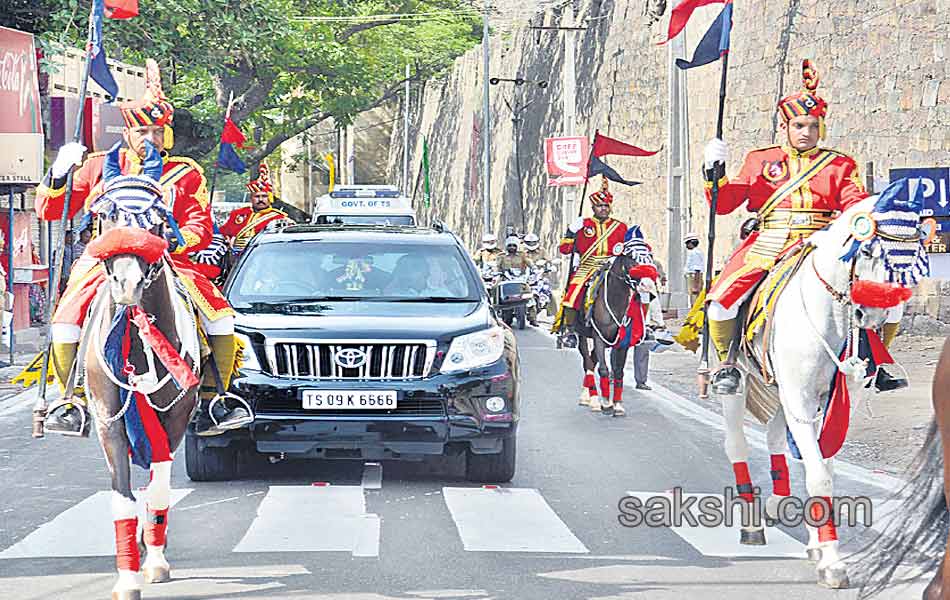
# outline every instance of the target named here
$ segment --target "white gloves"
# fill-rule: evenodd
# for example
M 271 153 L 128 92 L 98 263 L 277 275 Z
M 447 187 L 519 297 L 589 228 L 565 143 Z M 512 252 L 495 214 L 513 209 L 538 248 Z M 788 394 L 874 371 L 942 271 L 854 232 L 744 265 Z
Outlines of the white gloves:
M 67 175 L 73 167 L 81 165 L 83 157 L 87 149 L 82 143 L 72 142 L 64 145 L 60 148 L 56 158 L 51 168 L 51 174 L 54 179 L 59 179 Z
M 575 233 L 581 230 L 584 226 L 584 217 L 577 217 L 569 226 L 568 228 L 570 232 Z
M 719 162 L 726 164 L 728 157 L 728 146 L 724 141 L 718 138 L 714 138 L 707 143 L 704 149 L 704 167 L 708 170 L 713 168 L 714 163 Z

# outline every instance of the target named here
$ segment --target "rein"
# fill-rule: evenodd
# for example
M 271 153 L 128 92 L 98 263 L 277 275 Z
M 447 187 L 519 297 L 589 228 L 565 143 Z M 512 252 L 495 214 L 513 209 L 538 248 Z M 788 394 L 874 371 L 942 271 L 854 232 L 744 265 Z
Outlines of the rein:
M 611 262 L 604 275 L 603 290 L 604 303 L 607 312 L 614 324 L 617 328 L 617 332 L 612 342 L 607 340 L 597 325 L 596 319 L 592 319 L 591 324 L 591 328 L 606 345 L 612 347 L 618 343 L 620 339 L 622 326 L 623 327 L 629 324 L 630 319 L 625 314 L 622 320 L 618 318 L 612 309 L 608 300 L 608 283 L 612 275 L 613 262 Z M 622 280 L 627 284 L 628 291 L 626 303 L 628 306 L 631 300 L 631 296 L 635 291 L 635 281 L 630 277 L 629 273 L 625 272 L 625 276 Z

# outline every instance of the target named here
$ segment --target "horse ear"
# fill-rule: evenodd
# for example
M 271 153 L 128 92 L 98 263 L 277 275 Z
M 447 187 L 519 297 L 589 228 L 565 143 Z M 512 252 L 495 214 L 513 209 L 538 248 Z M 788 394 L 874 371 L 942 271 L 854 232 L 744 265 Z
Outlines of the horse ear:
M 157 149 L 150 141 L 145 140 L 146 154 L 143 164 L 143 174 L 158 182 L 161 177 L 163 169 L 163 163 L 161 155 Z
M 121 142 L 118 142 L 109 149 L 103 168 L 103 180 L 107 181 L 122 175 L 121 170 L 119 157 Z

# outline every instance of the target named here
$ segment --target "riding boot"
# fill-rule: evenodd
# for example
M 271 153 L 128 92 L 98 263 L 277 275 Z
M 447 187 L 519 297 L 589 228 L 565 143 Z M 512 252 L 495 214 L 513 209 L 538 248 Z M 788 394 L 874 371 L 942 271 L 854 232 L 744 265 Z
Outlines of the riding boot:
M 71 435 L 78 435 L 87 436 L 89 431 L 89 416 L 82 390 L 75 390 L 67 394 L 66 387 L 72 369 L 75 362 L 78 349 L 78 342 L 53 342 L 51 348 L 52 366 L 56 377 L 63 392 L 63 401 L 53 405 L 46 416 L 44 428 L 46 431 Z
M 556 320 L 557 331 L 561 331 L 562 345 L 568 348 L 576 348 L 579 342 L 576 334 L 572 329 L 577 317 L 577 311 L 573 308 L 562 306 L 559 320 Z
M 217 389 L 215 376 L 212 368 L 207 368 L 204 373 L 201 388 L 202 411 L 196 421 L 195 432 L 199 435 L 207 436 L 222 433 L 226 430 L 238 427 L 246 423 L 250 417 L 250 412 L 242 405 L 228 405 L 225 401 L 211 402 L 217 395 Z M 228 390 L 234 370 L 236 351 L 236 343 L 233 334 L 227 335 L 209 335 L 208 339 L 213 352 L 214 362 L 220 375 L 224 392 Z
M 736 334 L 738 326 L 738 318 L 722 321 L 709 320 L 709 333 L 719 359 L 723 365 L 716 373 L 712 382 L 713 390 L 719 395 L 732 395 L 738 392 L 740 377 L 739 371 L 734 366 L 725 364 L 729 353 L 729 349 Z
M 893 376 L 885 370 L 883 365 L 878 368 L 878 370 L 875 380 L 875 388 L 879 392 L 891 391 L 908 387 L 909 384 L 906 378 Z M 889 348 L 898 334 L 900 323 L 885 323 L 882 328 L 881 337 L 885 348 Z

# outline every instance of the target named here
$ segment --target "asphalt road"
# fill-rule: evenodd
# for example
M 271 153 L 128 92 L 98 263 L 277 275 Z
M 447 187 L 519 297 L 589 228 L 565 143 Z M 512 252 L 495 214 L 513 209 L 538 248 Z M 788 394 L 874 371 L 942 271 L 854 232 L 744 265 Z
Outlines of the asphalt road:
M 146 587 L 143 598 L 344 599 L 360 600 L 517 598 L 521 600 L 584 599 L 797 599 L 854 598 L 853 590 L 834 592 L 815 586 L 813 565 L 804 560 L 805 529 L 768 529 L 768 547 L 742 547 L 736 529 L 622 527 L 617 504 L 626 495 L 654 496 L 681 485 L 687 493 L 722 493 L 733 477 L 721 445 L 720 418 L 653 378 L 654 392 L 632 391 L 632 372 L 627 377 L 627 418 L 620 419 L 594 414 L 576 404 L 582 370 L 575 351 L 555 351 L 551 337 L 533 330 L 518 333 L 523 367 L 522 410 L 516 479 L 494 490 L 464 481 L 461 464 L 449 460 L 423 464 L 290 462 L 272 466 L 250 479 L 225 483 L 193 483 L 185 476 L 180 449 L 172 478 L 175 505 L 170 515 L 168 556 L 174 581 Z M 0 599 L 108 599 L 114 578 L 107 470 L 96 440 L 50 437 L 37 442 L 29 438 L 29 401 L 12 399 L 0 404 Z M 895 481 L 888 476 L 837 462 L 836 493 L 884 499 Z M 765 486 L 768 481 L 768 459 L 761 430 L 751 433 L 753 482 Z M 884 596 L 890 598 L 919 598 L 922 581 Z M 802 469 L 792 464 L 792 490 L 804 496 Z M 841 532 L 845 550 L 854 550 L 859 529 Z M 658 374 L 677 363 L 666 355 L 653 356 Z M 146 484 L 146 474 L 136 468 L 136 486 Z

